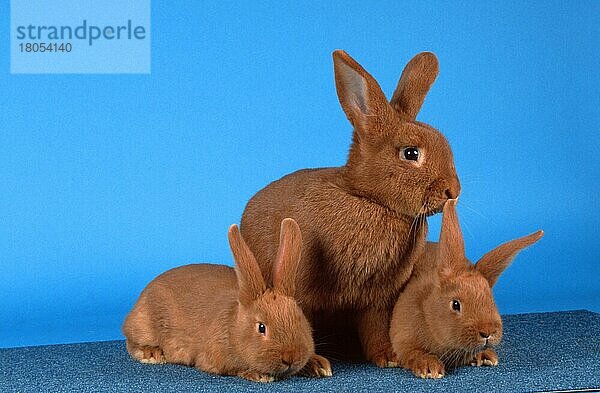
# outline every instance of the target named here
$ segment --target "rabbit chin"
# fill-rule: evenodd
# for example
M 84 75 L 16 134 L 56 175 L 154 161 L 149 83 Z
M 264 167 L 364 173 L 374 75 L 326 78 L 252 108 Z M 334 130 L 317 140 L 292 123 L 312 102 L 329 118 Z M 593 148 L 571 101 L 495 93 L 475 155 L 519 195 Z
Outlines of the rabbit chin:
M 272 376 L 277 379 L 283 379 L 291 376 L 299 372 L 309 360 L 309 356 L 304 356 L 306 357 L 301 356 L 294 359 L 292 363 L 288 365 L 275 359 L 271 358 L 271 360 L 263 359 L 263 361 L 257 359 L 254 365 L 256 369 L 262 373 Z M 276 351 L 273 353 L 277 353 Z
M 284 379 L 294 375 L 294 374 L 298 373 L 301 369 L 302 368 L 295 365 L 290 365 L 292 366 L 282 366 L 278 371 L 274 373 L 274 376 L 278 379 Z
M 448 199 L 443 199 L 433 197 L 427 198 L 420 211 L 416 214 L 418 215 L 431 216 L 438 213 L 442 212 L 444 205 Z
M 475 356 L 477 354 L 487 349 L 494 349 L 494 345 L 484 344 L 482 345 L 478 345 L 467 347 L 457 347 L 453 349 L 446 349 L 443 353 L 439 353 L 438 355 L 446 367 L 451 369 L 455 368 L 460 367 L 470 362 Z
M 487 349 L 494 349 L 495 347 L 494 345 L 488 342 L 488 343 L 475 346 L 470 352 L 474 355 L 478 353 Z

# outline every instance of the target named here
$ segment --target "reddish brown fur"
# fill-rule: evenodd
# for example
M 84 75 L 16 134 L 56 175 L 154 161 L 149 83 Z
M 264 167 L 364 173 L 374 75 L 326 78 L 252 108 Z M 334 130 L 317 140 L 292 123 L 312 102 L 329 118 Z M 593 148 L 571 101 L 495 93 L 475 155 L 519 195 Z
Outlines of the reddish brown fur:
M 502 322 L 493 299 L 491 288 L 500 274 L 519 251 L 537 241 L 543 235 L 542 231 L 503 244 L 482 257 L 476 265 L 472 265 L 465 257 L 463 240 L 455 210 L 456 200 L 450 200 L 445 205 L 439 243 L 428 243 L 424 254 L 417 264 L 413 276 L 397 301 L 391 322 L 390 335 L 394 349 L 402 366 L 411 370 L 418 376 L 426 378 L 438 378 L 444 376 L 446 368 L 468 364 L 479 365 L 496 365 L 498 360 L 493 348 L 500 342 L 502 335 Z M 460 301 L 460 313 L 452 309 L 453 300 Z
M 410 276 L 414 260 L 422 253 L 426 240 L 427 227 L 425 216 L 439 211 L 448 198 L 458 196 L 460 189 L 450 148 L 445 138 L 435 129 L 414 119 L 438 71 L 437 59 L 430 53 L 419 54 L 406 66 L 391 104 L 387 101 L 377 82 L 355 61 L 342 50 L 333 53 L 336 85 L 341 105 L 354 128 L 353 139 L 347 164 L 343 167 L 300 170 L 275 181 L 257 193 L 249 202 L 242 217 L 241 231 L 256 256 L 266 281 L 271 280 L 272 264 L 277 251 L 278 222 L 285 217 L 293 217 L 303 231 L 303 251 L 300 269 L 296 277 L 297 299 L 310 320 L 318 313 L 348 312 L 355 321 L 366 357 L 381 366 L 394 365 L 395 359 L 388 336 L 391 311 L 399 292 Z M 402 155 L 403 147 L 420 147 L 423 160 L 419 162 L 405 160 Z
M 300 256 L 301 238 L 300 229 L 292 219 L 285 219 L 281 225 L 281 251 L 275 265 L 279 278 L 273 286 L 266 286 L 255 259 L 234 224 L 230 229 L 229 238 L 237 269 L 220 265 L 200 264 L 184 266 L 170 270 L 158 276 L 146 287 L 123 325 L 128 350 L 132 357 L 143 362 L 156 363 L 168 362 L 194 366 L 204 371 L 226 375 L 236 375 L 252 380 L 265 382 L 301 371 L 307 375 L 319 376 L 331 374 L 327 361 L 315 355 L 310 325 L 295 301 L 293 284 Z M 257 331 L 259 321 L 267 327 L 264 337 Z

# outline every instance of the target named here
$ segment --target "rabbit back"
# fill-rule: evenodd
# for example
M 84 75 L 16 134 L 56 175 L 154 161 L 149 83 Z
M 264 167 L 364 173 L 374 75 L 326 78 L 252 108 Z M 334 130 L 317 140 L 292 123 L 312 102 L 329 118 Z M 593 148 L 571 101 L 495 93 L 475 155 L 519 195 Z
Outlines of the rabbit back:
M 156 277 L 143 291 L 135 305 L 123 324 L 123 332 L 127 339 L 128 350 L 137 360 L 149 348 L 153 348 L 157 355 L 156 362 L 166 362 L 197 366 L 208 371 L 218 372 L 213 360 L 223 358 L 222 353 L 228 353 L 227 348 L 223 348 L 223 344 L 227 342 L 227 330 L 221 327 L 231 325 L 230 319 L 237 300 L 237 283 L 235 271 L 228 266 L 205 264 L 192 264 L 172 269 Z
M 343 168 L 323 168 L 297 171 L 270 184 L 251 198 L 242 216 L 241 229 L 256 258 L 267 281 L 271 281 L 272 263 L 277 252 L 279 223 L 282 217 L 290 217 L 296 220 L 303 231 L 302 258 L 296 279 L 298 290 L 296 295 L 304 311 L 356 308 L 393 304 L 402 285 L 406 282 L 412 271 L 412 259 L 407 255 L 420 250 L 409 246 L 408 242 L 423 240 L 426 230 L 426 223 L 422 221 L 417 225 L 413 225 L 414 237 L 404 236 L 411 228 L 414 220 L 403 220 L 381 205 L 349 193 L 345 190 L 341 174 Z

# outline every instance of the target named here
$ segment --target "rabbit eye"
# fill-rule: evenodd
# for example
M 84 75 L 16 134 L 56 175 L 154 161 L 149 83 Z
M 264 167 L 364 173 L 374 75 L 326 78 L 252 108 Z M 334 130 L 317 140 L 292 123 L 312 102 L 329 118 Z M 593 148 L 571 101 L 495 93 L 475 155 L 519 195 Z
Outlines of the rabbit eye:
M 461 304 L 460 301 L 456 300 L 453 300 L 452 303 L 452 309 L 457 312 L 460 312 L 461 308 Z
M 258 331 L 261 335 L 265 335 L 266 331 L 266 327 L 263 323 L 259 322 L 258 325 Z
M 419 149 L 416 147 L 407 147 L 402 150 L 402 154 L 404 159 L 412 161 L 418 161 L 420 153 Z

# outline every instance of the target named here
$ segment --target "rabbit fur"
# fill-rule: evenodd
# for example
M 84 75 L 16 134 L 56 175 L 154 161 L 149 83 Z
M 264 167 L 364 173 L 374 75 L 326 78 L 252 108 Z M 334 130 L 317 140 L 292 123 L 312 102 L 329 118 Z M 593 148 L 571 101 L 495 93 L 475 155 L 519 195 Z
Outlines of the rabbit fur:
M 229 228 L 229 240 L 235 263 L 235 269 L 222 265 L 200 264 L 187 265 L 170 270 L 158 276 L 145 288 L 123 324 L 127 350 L 134 359 L 146 363 L 175 363 L 192 366 L 207 372 L 224 375 L 236 375 L 253 381 L 268 382 L 298 373 L 315 376 L 332 375 L 328 361 L 315 355 L 311 327 L 295 300 L 295 277 L 301 253 L 301 232 L 295 221 L 288 218 L 281 221 L 278 255 L 274 256 L 272 285 L 266 285 L 254 257 L 244 241 L 236 224 Z
M 340 103 L 354 129 L 348 160 L 344 166 L 338 167 L 300 170 L 273 182 L 252 197 L 245 208 L 241 221 L 241 232 L 256 257 L 266 281 L 272 280 L 272 266 L 277 250 L 279 222 L 286 216 L 297 221 L 303 233 L 303 252 L 296 280 L 296 298 L 309 320 L 326 319 L 339 312 L 349 316 L 348 321 L 357 332 L 364 357 L 382 367 L 398 365 L 389 340 L 389 326 L 392 310 L 398 295 L 411 274 L 414 262 L 425 249 L 427 229 L 426 216 L 440 212 L 445 201 L 459 195 L 460 187 L 451 150 L 446 138 L 434 128 L 415 119 L 438 72 L 438 63 L 434 53 L 425 52 L 416 55 L 405 67 L 392 98 L 388 101 L 375 79 L 344 51 L 337 50 L 333 54 L 336 87 Z M 316 342 L 333 341 L 336 337 L 320 337 L 320 327 L 314 325 Z
M 494 350 L 502 338 L 502 322 L 493 298 L 492 288 L 498 277 L 520 251 L 538 241 L 544 235 L 542 230 L 503 244 L 486 254 L 474 265 L 465 258 L 464 244 L 456 212 L 456 200 L 449 200 L 444 207 L 439 243 L 428 243 L 424 255 L 417 263 L 412 277 L 399 297 L 394 309 L 390 329 L 390 337 L 401 366 L 410 370 L 417 376 L 424 378 L 442 378 L 448 369 L 469 364 L 477 366 L 496 366 L 499 358 Z

